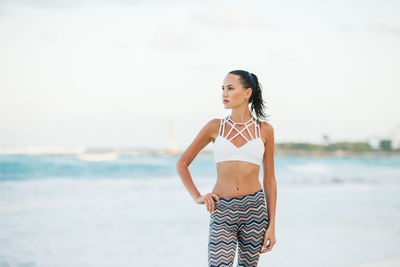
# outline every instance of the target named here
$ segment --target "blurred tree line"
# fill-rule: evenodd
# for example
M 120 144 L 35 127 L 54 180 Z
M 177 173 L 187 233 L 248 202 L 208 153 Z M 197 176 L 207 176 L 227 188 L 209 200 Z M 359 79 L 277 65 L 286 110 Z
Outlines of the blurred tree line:
M 299 142 L 290 142 L 277 144 L 279 149 L 288 150 L 310 150 L 331 151 L 342 150 L 358 152 L 377 151 L 396 151 L 400 152 L 400 148 L 393 149 L 392 144 L 392 140 L 387 139 L 383 139 L 379 141 L 379 146 L 376 148 L 372 147 L 368 142 L 330 142 L 328 137 L 325 134 L 323 138 L 324 140 L 324 144 L 305 143 Z

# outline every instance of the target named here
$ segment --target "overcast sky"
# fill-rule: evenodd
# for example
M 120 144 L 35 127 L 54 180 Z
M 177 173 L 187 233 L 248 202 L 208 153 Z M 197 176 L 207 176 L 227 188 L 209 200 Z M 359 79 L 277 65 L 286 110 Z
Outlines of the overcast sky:
M 250 71 L 257 75 L 263 87 L 269 121 L 275 129 L 275 142 L 320 142 L 326 133 L 332 141 L 364 141 L 376 138 L 400 138 L 400 1 L 180 1 L 89 1 L 36 0 L 0 1 L 0 146 L 51 145 L 69 145 L 166 148 L 168 140 L 168 122 L 174 123 L 179 148 L 185 148 L 208 120 L 228 115 L 221 102 L 221 87 L 224 77 L 230 70 L 241 69 Z

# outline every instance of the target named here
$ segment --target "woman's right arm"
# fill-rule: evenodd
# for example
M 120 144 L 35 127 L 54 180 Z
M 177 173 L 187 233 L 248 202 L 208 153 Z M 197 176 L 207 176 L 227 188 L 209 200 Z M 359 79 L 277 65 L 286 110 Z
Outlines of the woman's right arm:
M 198 134 L 192 142 L 182 154 L 179 158 L 176 164 L 176 169 L 184 185 L 196 203 L 200 204 L 197 200 L 202 196 L 196 187 L 194 183 L 188 168 L 191 163 L 201 150 L 208 144 L 214 140 L 218 132 L 220 120 L 218 119 L 212 119 L 203 126 Z

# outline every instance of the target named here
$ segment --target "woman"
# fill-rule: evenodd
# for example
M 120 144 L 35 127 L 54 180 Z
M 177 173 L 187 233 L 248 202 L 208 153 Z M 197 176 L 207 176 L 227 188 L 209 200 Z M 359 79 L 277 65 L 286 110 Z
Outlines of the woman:
M 176 167 L 183 183 L 196 203 L 205 205 L 210 216 L 208 247 L 208 266 L 233 266 L 237 243 L 239 248 L 238 253 L 238 266 L 257 266 L 260 254 L 270 251 L 276 242 L 275 237 L 275 214 L 277 189 L 274 171 L 274 135 L 273 128 L 269 123 L 258 120 L 265 117 L 261 88 L 257 76 L 243 70 L 235 70 L 228 73 L 223 82 L 222 89 L 222 100 L 225 109 L 232 109 L 231 115 L 221 119 L 213 119 L 205 124 L 189 147 L 183 152 L 178 161 Z M 212 192 L 201 195 L 194 184 L 188 169 L 190 164 L 201 150 L 212 140 L 214 144 L 214 153 L 217 169 L 217 180 Z M 263 185 L 265 189 L 265 194 L 259 180 L 259 174 L 261 163 L 263 167 Z M 259 119 L 255 119 L 249 109 L 249 103 Z

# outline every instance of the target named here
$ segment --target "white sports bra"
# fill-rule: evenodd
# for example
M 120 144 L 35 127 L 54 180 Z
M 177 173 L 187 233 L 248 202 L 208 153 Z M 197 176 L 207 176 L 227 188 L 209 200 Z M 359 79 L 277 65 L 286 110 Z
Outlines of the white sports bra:
M 230 115 L 221 120 L 218 135 L 215 140 L 213 146 L 214 157 L 216 162 L 229 161 L 244 161 L 253 163 L 261 166 L 264 152 L 264 144 L 260 136 L 260 123 L 253 117 L 245 123 L 238 123 L 233 121 Z M 239 135 L 241 135 L 247 142 L 239 147 L 238 147 L 230 141 Z M 252 124 L 254 124 L 254 138 L 248 127 Z M 225 136 L 225 127 L 227 123 L 231 126 L 229 131 Z M 240 131 L 234 125 L 245 125 Z M 247 138 L 242 132 L 245 130 L 247 130 L 249 136 Z M 234 129 L 237 133 L 230 137 L 229 136 L 231 133 Z

